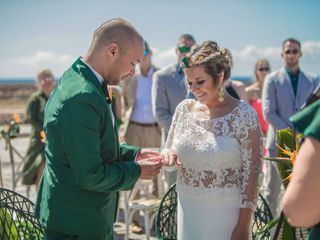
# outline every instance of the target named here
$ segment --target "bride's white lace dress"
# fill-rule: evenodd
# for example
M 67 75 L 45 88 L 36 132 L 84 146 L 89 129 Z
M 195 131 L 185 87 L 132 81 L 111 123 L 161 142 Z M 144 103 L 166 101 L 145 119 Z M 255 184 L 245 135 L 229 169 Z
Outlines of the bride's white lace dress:
M 229 113 L 221 117 L 213 119 L 202 119 L 190 111 L 190 105 L 194 104 L 195 100 L 188 99 L 180 103 L 177 107 L 163 152 L 174 149 L 183 165 L 178 168 L 178 177 L 176 187 L 178 194 L 178 240 L 205 240 L 209 239 L 218 240 L 229 240 L 238 219 L 240 208 L 254 208 L 258 190 L 259 182 L 261 182 L 261 167 L 262 143 L 260 126 L 255 112 L 246 102 L 241 102 Z

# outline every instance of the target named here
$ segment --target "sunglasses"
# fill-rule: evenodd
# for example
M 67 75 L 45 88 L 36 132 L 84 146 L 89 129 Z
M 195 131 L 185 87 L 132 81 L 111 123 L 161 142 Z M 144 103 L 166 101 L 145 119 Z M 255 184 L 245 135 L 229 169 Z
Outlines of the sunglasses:
M 149 52 L 149 51 L 150 50 L 146 49 L 145 48 L 143 56 L 145 57 L 148 56 Z
M 191 48 L 192 47 L 181 46 L 179 47 L 178 48 L 179 52 L 181 53 L 185 53 L 190 52 Z
M 268 72 L 270 70 L 269 67 L 264 67 L 266 68 L 258 68 L 257 70 L 261 72 L 264 71 Z
M 287 55 L 291 54 L 295 55 L 299 53 L 299 49 L 288 49 L 283 52 Z

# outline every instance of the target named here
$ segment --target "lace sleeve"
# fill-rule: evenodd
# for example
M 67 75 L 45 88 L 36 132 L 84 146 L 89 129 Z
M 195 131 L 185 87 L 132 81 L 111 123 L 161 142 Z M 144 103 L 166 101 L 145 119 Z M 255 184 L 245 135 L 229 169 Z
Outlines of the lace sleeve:
M 254 209 L 257 198 L 258 193 L 262 180 L 263 176 L 261 166 L 261 160 L 263 153 L 262 135 L 261 130 L 257 116 L 255 111 L 251 107 L 247 105 L 246 109 L 240 113 L 242 115 L 241 126 L 237 129 L 239 129 L 238 134 L 240 145 L 240 149 L 242 165 L 241 180 L 241 208 L 249 208 Z
M 184 109 L 186 105 L 187 103 L 188 105 L 188 100 L 184 100 L 177 106 L 175 112 L 173 116 L 172 121 L 169 132 L 167 137 L 166 142 L 163 149 L 161 153 L 164 154 L 169 151 L 171 150 L 175 150 L 173 145 L 175 132 L 176 130 L 176 126 L 178 122 L 179 117 L 183 114 Z

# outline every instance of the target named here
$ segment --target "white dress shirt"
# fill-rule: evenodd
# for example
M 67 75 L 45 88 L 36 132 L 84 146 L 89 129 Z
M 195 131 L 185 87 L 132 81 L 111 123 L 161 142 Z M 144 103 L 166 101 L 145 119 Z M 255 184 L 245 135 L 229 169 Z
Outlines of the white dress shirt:
M 140 70 L 137 72 L 136 77 L 137 82 L 135 98 L 135 103 L 131 118 L 130 120 L 136 122 L 146 124 L 151 124 L 156 122 L 155 118 L 154 118 L 152 110 L 152 100 L 151 96 L 152 88 L 152 80 L 155 69 L 153 66 L 151 66 L 146 77 L 143 75 Z

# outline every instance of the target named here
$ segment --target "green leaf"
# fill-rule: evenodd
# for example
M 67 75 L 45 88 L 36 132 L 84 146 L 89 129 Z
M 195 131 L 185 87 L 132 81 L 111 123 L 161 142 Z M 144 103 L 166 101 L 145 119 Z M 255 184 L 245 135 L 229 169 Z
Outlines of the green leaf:
M 283 226 L 282 239 L 295 239 L 295 228 L 289 225 L 288 221 L 287 223 L 287 218 L 285 218 L 284 221 Z
M 282 129 L 277 131 L 276 136 L 276 142 L 281 148 L 288 149 L 292 152 L 294 151 L 295 147 L 295 141 L 292 132 L 288 129 Z M 283 162 L 277 162 L 277 166 L 281 177 L 282 179 L 282 183 L 284 186 L 284 188 L 286 188 L 289 182 L 289 180 L 288 176 L 289 176 L 292 169 L 292 165 L 293 164 L 289 165 Z M 281 158 L 287 158 L 288 156 L 282 153 L 280 149 L 277 148 L 277 152 L 276 157 Z
M 280 218 L 278 217 L 279 218 L 275 218 L 273 219 L 269 222 L 256 231 L 256 236 L 258 236 L 262 235 L 267 232 L 268 232 L 274 227 L 278 224 Z

